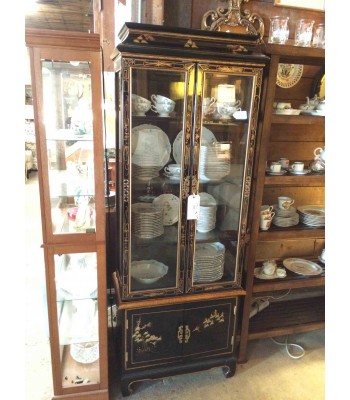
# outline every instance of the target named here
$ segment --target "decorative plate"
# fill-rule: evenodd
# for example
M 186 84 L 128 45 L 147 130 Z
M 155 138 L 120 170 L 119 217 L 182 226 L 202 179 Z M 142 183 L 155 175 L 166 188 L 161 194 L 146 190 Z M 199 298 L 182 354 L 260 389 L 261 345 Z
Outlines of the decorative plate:
M 289 88 L 297 84 L 299 81 L 302 75 L 303 71 L 303 65 L 297 64 L 284 64 L 280 63 L 278 67 L 277 78 L 277 83 L 276 81 L 277 86 L 284 88 Z
M 324 269 L 314 262 L 308 260 L 297 258 L 288 258 L 284 260 L 283 261 L 283 265 L 289 270 L 297 274 L 302 275 L 318 275 L 322 273 Z
M 163 209 L 163 225 L 172 225 L 178 221 L 180 201 L 178 197 L 172 194 L 162 194 L 154 199 L 152 204 L 159 206 Z
M 176 137 L 173 143 L 173 156 L 177 164 L 181 164 L 182 152 L 182 142 L 183 130 L 181 130 Z M 215 136 L 214 133 L 207 128 L 206 127 L 202 127 L 202 136 L 201 145 L 206 145 L 217 141 Z
M 142 167 L 158 167 L 158 170 L 165 166 L 168 162 L 170 160 L 171 146 L 169 139 L 165 132 L 156 126 L 148 124 L 143 124 L 133 128 L 132 131 L 131 142 L 132 146 L 132 163 Z
M 325 217 L 325 208 L 320 206 L 306 205 L 305 206 L 301 206 L 297 207 L 297 210 L 304 214 L 319 217 Z

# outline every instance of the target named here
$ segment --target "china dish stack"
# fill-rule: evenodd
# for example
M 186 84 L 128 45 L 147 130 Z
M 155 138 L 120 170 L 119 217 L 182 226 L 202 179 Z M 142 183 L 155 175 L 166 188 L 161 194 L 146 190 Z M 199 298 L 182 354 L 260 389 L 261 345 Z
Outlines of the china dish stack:
M 277 204 L 273 206 L 275 214 L 275 215 L 272 221 L 272 224 L 279 227 L 289 227 L 297 225 L 299 222 L 299 215 L 294 207 L 290 207 L 287 209 L 280 209 Z
M 218 281 L 222 278 L 224 271 L 224 267 L 225 247 L 222 243 L 218 242 L 214 242 L 212 243 L 207 243 L 197 244 L 196 247 L 194 265 L 193 281 L 196 283 L 206 283 Z
M 145 239 L 152 238 L 162 235 L 164 233 L 163 218 L 163 211 L 161 208 L 149 203 L 134 203 L 132 206 L 132 231 L 137 237 Z
M 300 216 L 300 220 L 303 224 L 314 227 L 321 227 L 325 226 L 325 208 L 323 207 L 317 206 L 308 205 L 304 206 L 301 206 L 297 209 Z
M 151 167 L 139 166 L 135 164 L 132 164 L 132 175 L 133 179 L 141 180 L 144 181 L 148 181 L 159 176 L 159 167 Z
M 222 143 L 216 142 L 211 144 L 201 145 L 200 150 L 200 165 L 199 170 L 200 176 L 200 180 L 205 182 L 208 181 L 216 181 L 221 179 L 226 176 L 230 173 L 230 163 L 231 143 Z
M 197 231 L 205 233 L 209 232 L 215 228 L 216 224 L 216 219 L 217 203 L 214 197 L 208 193 L 204 192 L 199 193 L 200 197 L 200 203 L 199 218 L 197 222 L 197 228 L 196 226 Z

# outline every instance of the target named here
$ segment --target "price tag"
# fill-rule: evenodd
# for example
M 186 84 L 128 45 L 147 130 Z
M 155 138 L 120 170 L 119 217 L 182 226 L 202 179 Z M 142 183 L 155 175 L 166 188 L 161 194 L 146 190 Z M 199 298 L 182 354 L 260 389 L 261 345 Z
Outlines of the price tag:
M 247 112 L 245 111 L 236 111 L 233 115 L 234 118 L 238 120 L 243 119 L 247 119 Z
M 191 220 L 195 219 L 198 220 L 199 216 L 200 196 L 198 195 L 191 195 L 188 197 L 187 208 L 187 220 Z

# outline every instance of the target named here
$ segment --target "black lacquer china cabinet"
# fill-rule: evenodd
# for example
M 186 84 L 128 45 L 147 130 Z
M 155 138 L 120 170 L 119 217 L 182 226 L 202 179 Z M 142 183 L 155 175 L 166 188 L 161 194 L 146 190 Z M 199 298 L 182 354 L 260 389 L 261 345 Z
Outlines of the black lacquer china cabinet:
M 223 366 L 226 377 L 234 376 L 236 366 L 236 335 L 238 306 L 245 293 L 241 285 L 242 271 L 249 231 L 247 226 L 252 172 L 264 71 L 270 59 L 258 51 L 258 35 L 214 32 L 131 23 L 125 23 L 119 34 L 120 42 L 115 53 L 116 113 L 116 199 L 108 214 L 108 263 L 111 270 L 121 329 L 116 340 L 121 358 L 121 383 L 123 395 L 130 395 L 133 382 Z

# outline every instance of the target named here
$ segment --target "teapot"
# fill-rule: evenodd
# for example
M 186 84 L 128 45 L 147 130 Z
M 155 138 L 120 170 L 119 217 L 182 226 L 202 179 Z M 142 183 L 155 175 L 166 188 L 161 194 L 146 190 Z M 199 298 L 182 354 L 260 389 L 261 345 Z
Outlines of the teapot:
M 310 111 L 315 110 L 319 102 L 317 95 L 316 95 L 311 99 L 308 97 L 306 97 L 307 102 L 305 104 L 301 104 L 298 108 L 304 111 Z
M 320 101 L 319 102 L 317 106 L 316 105 L 316 110 L 325 110 L 325 99 L 324 99 Z
M 314 149 L 314 156 L 315 156 L 314 160 L 321 160 L 324 164 L 325 162 L 325 147 L 318 147 Z

